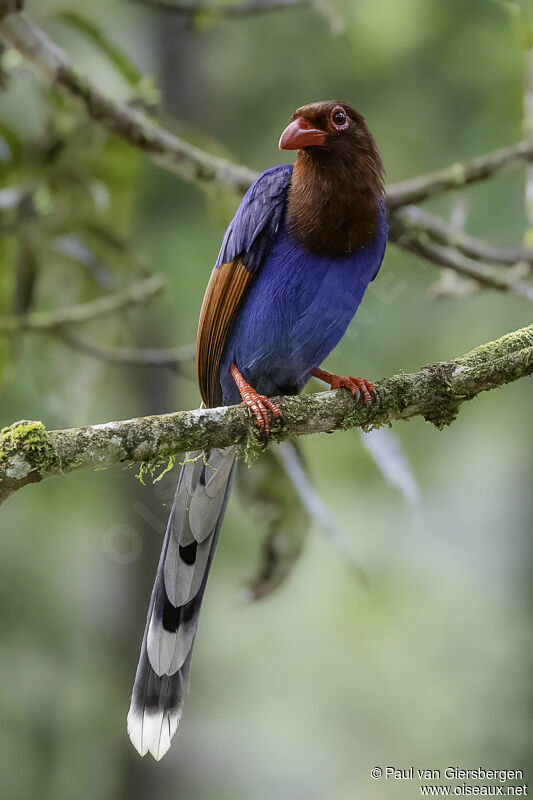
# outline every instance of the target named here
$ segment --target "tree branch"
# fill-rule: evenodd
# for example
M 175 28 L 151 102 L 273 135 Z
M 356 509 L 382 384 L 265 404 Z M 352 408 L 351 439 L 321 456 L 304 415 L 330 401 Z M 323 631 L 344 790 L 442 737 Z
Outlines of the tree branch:
M 507 270 L 502 272 L 492 265 L 483 264 L 464 255 L 456 249 L 436 243 L 427 236 L 405 225 L 399 213 L 391 215 L 390 224 L 389 239 L 403 249 L 416 255 L 429 262 L 445 268 L 451 269 L 464 276 L 472 279 L 482 286 L 505 292 L 509 292 L 533 301 L 533 287 L 518 279 Z
M 523 141 L 514 145 L 505 147 L 463 163 L 458 162 L 437 171 L 398 183 L 390 185 L 387 190 L 387 206 L 392 210 L 408 204 L 416 203 L 442 193 L 464 187 L 469 184 L 487 179 L 498 173 L 519 165 L 533 161 L 533 141 Z
M 134 283 L 122 290 L 105 295 L 89 302 L 52 311 L 33 312 L 25 315 L 16 315 L 0 318 L 0 334 L 12 335 L 21 331 L 54 331 L 67 325 L 78 324 L 94 320 L 99 317 L 109 315 L 132 306 L 145 303 L 162 290 L 165 281 L 159 276 L 153 276 Z
M 533 248 L 526 246 L 517 246 L 501 247 L 471 236 L 464 232 L 455 230 L 452 226 L 443 219 L 414 205 L 409 205 L 394 212 L 394 216 L 398 218 L 409 227 L 432 238 L 438 243 L 454 248 L 471 259 L 500 266 L 511 266 L 522 262 L 533 266 Z
M 311 0 L 246 0 L 240 2 L 217 5 L 205 0 L 196 0 L 186 3 L 170 0 L 134 0 L 134 2 L 166 12 L 189 17 L 194 17 L 203 13 L 210 13 L 219 17 L 237 18 L 283 10 L 290 8 L 301 7 L 309 5 Z
M 112 465 L 164 459 L 183 451 L 240 445 L 249 460 L 263 448 L 263 441 L 247 409 L 240 405 L 215 409 L 201 409 L 64 430 L 48 432 L 40 422 L 20 422 L 2 430 L 0 437 L 0 502 L 25 485 L 55 475 L 66 474 L 79 469 L 95 469 Z M 533 324 L 481 346 L 457 359 L 428 365 L 411 374 L 401 374 L 376 382 L 376 400 L 369 410 L 354 401 L 350 394 L 343 390 L 280 399 L 281 419 L 272 421 L 271 440 L 280 442 L 288 437 L 355 427 L 377 427 L 393 420 L 422 416 L 440 428 L 454 420 L 462 403 L 481 393 L 533 373 Z
M 2 3 L 7 0 L 0 0 L 0 39 L 8 46 L 17 49 L 34 69 L 39 77 L 66 96 L 81 102 L 88 114 L 105 128 L 147 154 L 160 166 L 189 181 L 197 183 L 219 185 L 243 193 L 258 175 L 247 168 L 212 155 L 188 143 L 166 130 L 159 127 L 144 114 L 122 102 L 112 99 L 98 89 L 83 75 L 73 68 L 68 58 L 25 13 L 12 13 L 2 19 Z
M 25 13 L 13 13 L 19 7 L 19 0 L 0 0 L 0 39 L 8 46 L 17 49 L 32 66 L 40 78 L 66 96 L 80 101 L 88 114 L 105 128 L 147 154 L 160 166 L 189 181 L 203 185 L 217 185 L 243 194 L 258 174 L 246 167 L 212 155 L 159 127 L 143 113 L 109 97 L 94 86 L 88 78 L 72 67 L 68 58 Z M 524 141 L 463 163 L 457 163 L 433 173 L 391 185 L 387 190 L 387 203 L 390 210 L 491 177 L 501 171 L 533 160 L 533 141 Z
M 184 361 L 192 361 L 195 356 L 196 348 L 194 344 L 173 348 L 145 348 L 113 347 L 101 345 L 82 339 L 68 331 L 62 330 L 59 335 L 62 341 L 70 347 L 84 354 L 107 363 L 129 365 L 136 365 L 154 367 L 165 367 L 180 370 Z
M 9 15 L 22 11 L 24 4 L 24 0 L 0 0 L 0 20 L 1 20 Z

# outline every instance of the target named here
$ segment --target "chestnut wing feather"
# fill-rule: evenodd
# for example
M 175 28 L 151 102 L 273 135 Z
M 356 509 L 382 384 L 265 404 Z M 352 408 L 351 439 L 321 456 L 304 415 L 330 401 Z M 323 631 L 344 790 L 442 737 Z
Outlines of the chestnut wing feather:
M 207 407 L 216 407 L 222 403 L 222 392 L 219 377 L 220 363 L 224 346 L 230 327 L 247 286 L 252 282 L 253 274 L 244 265 L 240 259 L 236 258 L 232 261 L 224 264 L 213 270 L 203 301 L 200 314 L 197 343 L 197 377 L 202 399 Z
M 225 234 L 217 261 L 207 287 L 200 314 L 197 341 L 197 378 L 203 402 L 210 408 L 222 404 L 222 393 L 219 374 L 223 349 L 239 306 L 247 290 L 261 266 L 279 227 L 285 209 L 287 193 L 292 173 L 292 165 L 280 165 L 264 172 L 247 192 Z

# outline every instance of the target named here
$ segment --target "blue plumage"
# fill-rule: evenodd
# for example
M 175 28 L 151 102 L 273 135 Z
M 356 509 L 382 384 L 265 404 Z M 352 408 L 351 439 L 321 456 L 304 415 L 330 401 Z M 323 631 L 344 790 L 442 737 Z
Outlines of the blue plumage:
M 221 359 L 220 374 L 224 404 L 240 403 L 239 392 L 229 372 L 230 363 L 235 362 L 246 379 L 259 393 L 269 395 L 293 394 L 300 391 L 308 380 L 312 369 L 319 366 L 341 339 L 358 308 L 367 287 L 379 270 L 384 254 L 387 236 L 387 225 L 384 204 L 379 199 L 379 231 L 372 244 L 342 258 L 317 255 L 306 251 L 295 239 L 288 228 L 285 213 L 287 188 L 290 182 L 292 166 L 284 165 L 264 172 L 248 192 L 226 234 L 217 266 L 238 255 L 242 255 L 244 263 L 258 271 L 255 279 L 241 303 L 230 330 Z M 230 251 L 227 242 L 238 243 L 237 253 Z
M 215 269 L 234 260 L 237 256 L 241 256 L 244 264 L 251 271 L 258 270 L 278 229 L 286 207 L 288 189 L 293 169 L 292 165 L 285 164 L 273 167 L 263 172 L 259 178 L 249 188 L 240 204 L 235 216 L 226 230 L 215 266 Z
M 372 385 L 364 379 L 331 375 L 318 367 L 343 336 L 383 258 L 387 236 L 382 163 L 376 146 L 362 116 L 344 102 L 327 101 L 300 107 L 281 136 L 280 148 L 300 150 L 295 167 L 286 164 L 268 170 L 251 186 L 227 230 L 205 294 L 199 321 L 197 352 L 198 382 L 203 401 L 208 406 L 246 402 L 266 438 L 269 434 L 269 414 L 279 418 L 281 411 L 268 396 L 298 393 L 313 373 L 336 388 L 343 387 L 367 404 L 371 402 Z M 221 450 L 191 453 L 183 464 L 153 590 L 128 717 L 128 733 L 141 756 L 148 752 L 159 760 L 168 749 L 180 719 L 202 599 L 226 507 L 236 451 L 234 446 Z

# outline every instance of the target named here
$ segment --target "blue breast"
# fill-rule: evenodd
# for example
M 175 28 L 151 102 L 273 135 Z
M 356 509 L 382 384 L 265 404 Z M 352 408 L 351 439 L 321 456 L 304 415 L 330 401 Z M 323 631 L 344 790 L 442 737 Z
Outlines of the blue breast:
M 228 370 L 231 362 L 235 362 L 246 379 L 258 392 L 269 396 L 298 393 L 308 381 L 312 370 L 320 365 L 341 339 L 356 312 L 368 285 L 378 272 L 384 253 L 387 235 L 386 213 L 381 203 L 379 232 L 373 243 L 357 252 L 341 259 L 315 255 L 304 250 L 292 236 L 283 221 L 253 284 L 239 307 L 223 352 L 220 374 L 224 404 L 240 403 L 240 396 Z

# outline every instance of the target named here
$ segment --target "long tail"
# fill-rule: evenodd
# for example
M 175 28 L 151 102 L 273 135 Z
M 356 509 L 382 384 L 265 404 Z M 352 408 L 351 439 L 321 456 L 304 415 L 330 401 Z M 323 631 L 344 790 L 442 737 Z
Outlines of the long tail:
M 157 761 L 167 752 L 180 720 L 184 694 L 187 690 L 193 644 L 196 633 L 202 599 L 218 539 L 228 497 L 235 455 L 235 448 L 213 450 L 206 454 L 192 453 L 182 468 L 166 532 L 149 607 L 127 722 L 128 735 L 142 757 L 149 751 Z

